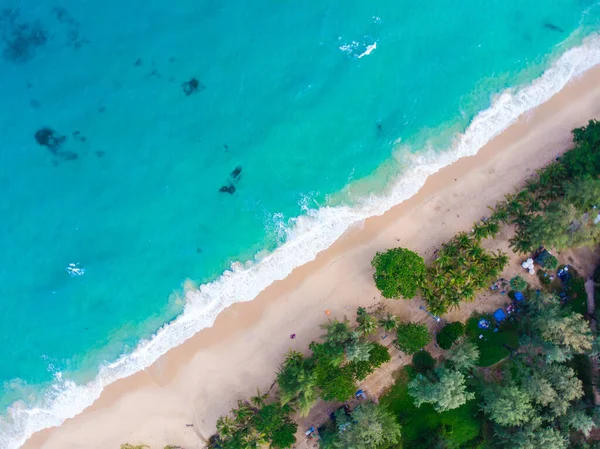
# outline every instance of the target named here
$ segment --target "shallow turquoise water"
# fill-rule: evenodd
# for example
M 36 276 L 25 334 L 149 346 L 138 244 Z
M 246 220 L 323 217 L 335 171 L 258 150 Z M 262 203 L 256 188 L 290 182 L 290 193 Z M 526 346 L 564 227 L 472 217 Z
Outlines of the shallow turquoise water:
M 422 4 L 406 1 L 314 1 L 307 5 L 277 1 L 136 2 L 132 1 L 81 2 L 9 1 L 0 17 L 2 44 L 0 103 L 2 146 L 0 153 L 0 297 L 2 301 L 0 324 L 0 406 L 4 409 L 18 399 L 20 407 L 49 406 L 44 390 L 59 376 L 82 383 L 94 378 L 101 363 L 114 361 L 182 312 L 185 303 L 178 295 L 186 278 L 199 284 L 215 279 L 235 260 L 246 261 L 262 250 L 272 250 L 285 241 L 287 220 L 334 201 L 348 204 L 357 199 L 336 195 L 350 182 L 364 178 L 389 159 L 400 140 L 403 151 L 420 152 L 429 144 L 440 152 L 449 146 L 453 133 L 464 130 L 477 112 L 490 106 L 493 95 L 538 77 L 560 54 L 600 27 L 600 8 L 595 0 L 555 0 L 542 5 L 531 0 L 449 2 L 437 0 Z M 39 145 L 33 135 L 45 126 L 67 139 L 55 149 Z M 19 433 L 9 418 L 0 424 L 0 447 L 6 447 Z M 199 90 L 186 96 L 182 85 L 195 77 Z M 76 262 L 86 273 L 72 278 L 65 267 Z M 391 177 L 368 184 L 384 190 Z M 230 176 L 235 167 L 242 167 L 239 179 Z M 234 194 L 218 191 L 234 184 Z

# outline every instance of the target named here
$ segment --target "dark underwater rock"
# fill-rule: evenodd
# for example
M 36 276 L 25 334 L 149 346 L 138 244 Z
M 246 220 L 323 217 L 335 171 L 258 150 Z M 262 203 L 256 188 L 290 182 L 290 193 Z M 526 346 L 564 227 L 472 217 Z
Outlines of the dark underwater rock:
M 202 83 L 195 78 L 191 78 L 189 81 L 185 82 L 182 84 L 182 88 L 186 96 L 190 96 L 191 94 L 203 91 L 205 87 Z
M 549 22 L 545 22 L 544 25 L 544 27 L 550 30 L 559 32 L 564 33 L 564 30 L 560 27 Z
M 230 174 L 230 177 L 235 181 L 237 181 L 238 180 L 240 176 L 242 171 L 242 167 L 241 166 L 237 166 Z
M 43 127 L 36 132 L 34 136 L 36 141 L 39 145 L 43 146 L 49 149 L 53 154 L 58 155 L 61 145 L 67 140 L 66 136 L 62 136 L 60 135 L 50 128 L 46 127 Z
M 228 185 L 230 186 L 222 186 L 219 190 L 219 192 L 224 193 L 234 194 L 236 190 L 236 188 L 232 185 Z

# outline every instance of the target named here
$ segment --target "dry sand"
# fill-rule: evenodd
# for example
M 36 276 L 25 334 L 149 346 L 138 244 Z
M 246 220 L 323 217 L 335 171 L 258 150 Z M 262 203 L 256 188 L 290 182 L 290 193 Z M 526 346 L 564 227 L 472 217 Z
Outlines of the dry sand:
M 473 222 L 490 213 L 487 208 L 520 185 L 538 169 L 570 146 L 572 128 L 585 124 L 589 118 L 600 118 L 600 68 L 594 68 L 571 83 L 548 102 L 529 113 L 483 148 L 476 156 L 465 158 L 431 176 L 418 194 L 379 217 L 374 217 L 350 230 L 330 248 L 319 255 L 314 261 L 294 270 L 289 277 L 270 286 L 252 302 L 232 305 L 221 314 L 212 328 L 204 330 L 182 345 L 170 351 L 148 369 L 108 386 L 98 401 L 78 416 L 65 422 L 62 426 L 37 433 L 25 444 L 26 448 L 62 449 L 81 448 L 118 449 L 122 443 L 147 444 L 156 449 L 169 444 L 190 448 L 201 447 L 213 431 L 217 417 L 227 412 L 238 400 L 253 395 L 258 387 L 264 392 L 271 387 L 276 369 L 288 349 L 306 350 L 308 343 L 322 333 L 318 326 L 326 320 L 325 309 L 331 310 L 331 317 L 353 316 L 357 305 L 368 306 L 380 301 L 380 296 L 373 283 L 370 261 L 376 251 L 402 245 L 430 257 L 437 247 L 460 230 L 469 230 Z M 432 319 L 419 309 L 420 301 L 388 301 L 391 310 L 404 319 L 431 323 Z M 448 319 L 463 319 L 476 308 L 492 310 L 502 299 L 488 294 L 450 314 Z M 388 375 L 401 361 L 395 353 L 394 360 L 385 368 Z M 505 245 L 506 229 L 500 239 L 485 246 Z M 298 335 L 294 341 L 288 337 L 291 333 Z

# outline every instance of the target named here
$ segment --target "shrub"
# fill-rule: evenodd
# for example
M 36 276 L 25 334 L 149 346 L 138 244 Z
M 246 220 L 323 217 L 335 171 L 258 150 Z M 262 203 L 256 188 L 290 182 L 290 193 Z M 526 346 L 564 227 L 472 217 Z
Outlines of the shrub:
M 427 328 L 424 324 L 412 323 L 400 323 L 397 328 L 397 336 L 394 342 L 395 347 L 408 355 L 414 354 L 428 344 L 431 340 L 431 336 Z
M 547 272 L 546 271 L 542 269 L 538 269 L 537 274 L 538 277 L 542 285 L 550 285 L 552 281 L 551 281 L 549 276 Z
M 558 260 L 555 256 L 551 255 L 547 258 L 547 259 L 544 264 L 544 268 L 549 270 L 553 270 L 557 268 L 558 264 Z
M 380 290 L 382 295 L 387 298 L 398 298 L 403 297 L 407 299 L 411 299 L 417 294 L 418 288 L 422 285 L 426 270 L 425 264 L 423 258 L 416 253 L 407 249 L 401 248 L 389 249 L 384 253 L 377 252 L 371 263 L 375 269 L 374 278 L 376 286 Z
M 510 281 L 510 285 L 512 289 L 517 291 L 521 291 L 525 290 L 528 286 L 527 282 L 520 276 L 514 276 Z
M 412 360 L 412 364 L 414 368 L 417 372 L 422 373 L 433 370 L 436 364 L 436 361 L 428 351 L 423 350 L 416 352 L 413 356 Z
M 453 343 L 457 341 L 460 337 L 464 335 L 465 331 L 465 327 L 463 323 L 459 322 L 453 322 L 448 324 L 437 334 L 436 339 L 438 344 L 441 348 L 445 350 L 450 349 Z

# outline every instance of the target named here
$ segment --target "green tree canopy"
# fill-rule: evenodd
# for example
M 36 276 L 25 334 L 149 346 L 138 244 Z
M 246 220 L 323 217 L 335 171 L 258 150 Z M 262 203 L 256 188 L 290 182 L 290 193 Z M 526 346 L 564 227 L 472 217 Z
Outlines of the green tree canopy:
M 478 347 L 472 342 L 468 340 L 460 340 L 451 347 L 446 354 L 446 359 L 451 366 L 458 371 L 467 372 L 475 368 L 479 359 L 479 355 L 480 355 Z
M 298 425 L 292 420 L 291 415 L 293 409 L 288 405 L 283 405 L 276 402 L 271 404 L 263 406 L 256 415 L 255 426 L 258 431 L 263 434 L 270 443 L 271 447 L 282 449 L 291 447 L 296 442 L 295 433 L 296 435 Z
M 419 373 L 426 373 L 435 369 L 436 361 L 428 351 L 424 350 L 421 350 L 416 352 L 413 356 L 412 360 L 412 364 L 415 370 Z
M 316 384 L 319 389 L 321 398 L 327 401 L 338 401 L 342 402 L 346 400 L 354 394 L 356 390 L 356 386 L 351 365 L 339 366 L 335 366 L 330 364 L 325 361 L 324 363 L 318 361 L 315 370 L 316 380 Z
M 382 407 L 372 402 L 365 402 L 356 407 L 351 416 L 351 422 L 345 426 L 343 430 L 339 431 L 337 441 L 334 443 L 335 447 L 342 449 L 386 449 L 396 444 L 400 441 L 401 433 L 401 428 L 396 419 Z
M 588 324 L 583 316 L 575 312 L 566 312 L 562 309 L 557 301 L 547 302 L 543 307 L 537 307 L 531 319 L 533 330 L 535 334 L 544 341 L 551 344 L 568 353 L 577 354 L 581 354 L 592 349 L 593 337 Z
M 468 392 L 466 388 L 465 379 L 462 373 L 445 368 L 440 368 L 436 370 L 434 375 L 426 376 L 422 374 L 418 374 L 408 385 L 408 392 L 413 397 L 415 405 L 419 407 L 424 403 L 431 403 L 436 411 L 442 412 L 454 409 L 459 407 L 475 397 L 474 393 Z
M 504 429 L 500 430 L 501 434 L 497 435 L 498 439 L 505 442 L 504 447 L 514 449 L 567 449 L 569 446 L 568 438 L 557 429 L 550 427 L 541 428 L 525 428 L 517 430 L 515 433 L 506 433 Z
M 445 350 L 450 349 L 453 343 L 463 336 L 465 332 L 465 327 L 463 323 L 459 322 L 453 322 L 446 325 L 437 333 L 436 338 L 438 344 L 441 348 Z
M 352 361 L 350 364 L 354 377 L 358 380 L 363 380 L 377 368 L 383 364 L 391 360 L 388 349 L 384 346 L 378 343 L 369 343 L 371 347 L 369 353 L 369 357 L 367 361 Z
M 410 323 L 400 323 L 397 327 L 397 336 L 394 342 L 395 347 L 409 355 L 414 354 L 428 344 L 431 340 L 431 336 L 426 325 L 422 324 L 409 322 Z
M 528 285 L 526 281 L 520 276 L 514 276 L 510 281 L 510 285 L 512 289 L 518 291 L 522 291 L 526 289 Z
M 484 401 L 481 407 L 491 420 L 502 426 L 519 426 L 528 422 L 533 416 L 533 407 L 531 403 L 531 399 L 519 386 L 514 385 L 496 386 L 497 385 L 488 386 L 483 392 Z
M 375 284 L 385 298 L 401 298 L 410 299 L 416 296 L 419 288 L 422 284 L 425 276 L 426 270 L 425 264 L 423 258 L 414 252 L 404 248 L 396 248 L 388 250 L 384 253 L 377 252 L 371 263 L 375 270 L 374 276 Z

